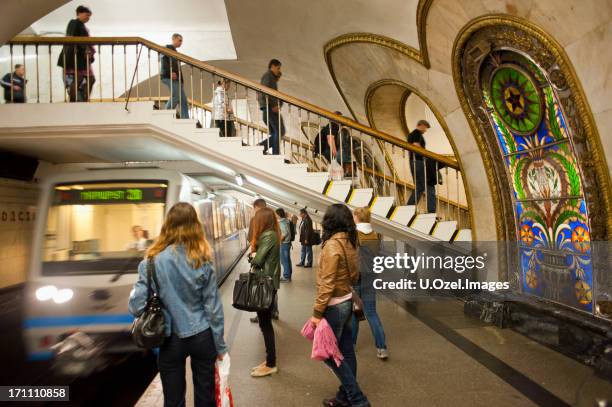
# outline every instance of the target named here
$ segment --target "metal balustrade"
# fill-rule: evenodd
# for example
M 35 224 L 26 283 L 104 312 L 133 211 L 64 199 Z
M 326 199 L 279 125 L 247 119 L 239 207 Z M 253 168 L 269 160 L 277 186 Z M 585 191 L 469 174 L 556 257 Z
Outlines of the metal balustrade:
M 20 63 L 25 69 L 27 103 L 110 102 L 123 103 L 127 110 L 134 101 L 152 101 L 155 108 L 163 109 L 168 100 L 178 96 L 179 116 L 188 116 L 201 127 L 219 127 L 222 135 L 241 137 L 245 146 L 261 145 L 267 153 L 274 144 L 269 128 L 274 127 L 280 129 L 279 151 L 292 163 L 307 164 L 310 171 L 328 171 L 334 166 L 335 179 L 351 180 L 353 189 L 372 188 L 375 196 L 392 196 L 395 207 L 404 205 L 415 190 L 415 180 L 412 174 L 417 172 L 417 161 L 409 158 L 418 153 L 423 159 L 425 186 L 432 176 L 440 179 L 433 180 L 438 220 L 457 220 L 457 229 L 471 228 L 470 214 L 466 199 L 462 174 L 458 163 L 454 158 L 437 154 L 324 109 L 141 38 L 131 37 L 17 37 L 0 49 L 1 67 L 13 77 L 13 66 Z M 170 88 L 161 82 L 161 64 L 164 57 L 177 61 L 181 69 L 173 73 L 169 63 L 171 77 L 176 77 L 185 92 L 170 83 Z M 332 129 L 334 146 L 324 154 L 322 130 L 327 126 Z M 265 102 L 260 111 L 263 117 L 250 117 L 249 107 L 259 96 Z M 425 187 L 420 205 L 416 205 L 416 213 L 424 213 L 429 192 Z M 7 103 L 16 102 L 12 86 Z M 223 111 L 223 118 L 215 120 L 215 111 Z M 79 67 L 77 59 L 85 57 L 86 64 Z M 189 112 L 180 112 L 184 100 Z M 236 113 L 240 102 L 245 111 Z M 67 60 L 67 55 L 75 60 L 71 65 Z M 271 112 L 274 116 L 275 123 L 270 123 Z

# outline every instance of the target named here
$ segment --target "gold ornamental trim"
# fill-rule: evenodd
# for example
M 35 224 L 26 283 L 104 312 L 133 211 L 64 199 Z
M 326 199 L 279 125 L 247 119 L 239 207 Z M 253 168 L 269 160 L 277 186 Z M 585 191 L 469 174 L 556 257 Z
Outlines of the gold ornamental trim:
M 409 96 L 413 94 L 419 97 L 430 109 L 441 126 L 453 150 L 454 154 L 453 158 L 457 160 L 462 176 L 462 181 L 466 197 L 468 217 L 470 226 L 475 240 L 476 233 L 471 212 L 472 204 L 471 192 L 467 185 L 466 177 L 464 176 L 463 165 L 451 132 L 442 114 L 429 98 L 416 88 L 402 81 L 391 79 L 382 79 L 371 84 L 366 91 L 365 102 L 367 118 L 370 126 L 376 129 L 376 125 L 372 114 L 371 101 L 377 89 L 383 86 L 390 85 L 394 85 L 406 89 L 400 100 L 399 112 L 401 120 L 407 135 L 409 132 L 405 117 L 405 104 Z
M 462 67 L 462 60 L 465 45 L 472 35 L 481 29 L 493 26 L 502 26 L 514 28 L 524 31 L 542 43 L 552 55 L 561 72 L 567 80 L 567 84 L 574 97 L 577 112 L 584 130 L 585 137 L 589 146 L 596 179 L 606 216 L 605 222 L 608 237 L 612 236 L 612 185 L 605 156 L 596 124 L 580 81 L 569 59 L 562 46 L 550 35 L 539 26 L 527 20 L 513 16 L 502 14 L 491 14 L 478 17 L 467 23 L 460 31 L 454 42 L 452 56 L 452 73 L 456 91 L 460 104 L 478 144 L 487 173 L 487 177 L 493 193 L 493 200 L 496 213 L 502 214 L 503 206 L 501 192 L 495 180 L 492 158 L 487 146 L 484 135 L 471 108 L 463 86 Z M 507 234 L 503 219 L 496 217 L 496 224 L 499 240 Z

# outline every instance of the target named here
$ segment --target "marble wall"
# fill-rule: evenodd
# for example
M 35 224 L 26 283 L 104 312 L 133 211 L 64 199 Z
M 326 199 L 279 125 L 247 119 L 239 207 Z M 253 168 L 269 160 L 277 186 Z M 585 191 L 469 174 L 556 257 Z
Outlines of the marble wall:
M 365 119 L 364 93 L 369 85 L 379 80 L 388 79 L 401 81 L 415 88 L 429 99 L 442 116 L 448 127 L 451 139 L 463 168 L 468 189 L 475 232 L 477 240 L 497 240 L 495 220 L 491 190 L 480 151 L 459 102 L 452 76 L 452 55 L 454 42 L 463 27 L 475 18 L 483 15 L 501 13 L 523 18 L 539 26 L 557 40 L 568 56 L 585 92 L 587 102 L 593 114 L 607 160 L 608 167 L 612 174 L 612 140 L 609 136 L 612 130 L 612 46 L 612 2 L 604 0 L 569 0 L 562 2 L 551 0 L 471 0 L 463 3 L 453 0 L 433 0 L 426 21 L 427 49 L 432 67 L 428 70 L 419 62 L 393 49 L 374 44 L 354 43 L 341 46 L 331 51 L 332 68 L 342 92 L 359 120 Z

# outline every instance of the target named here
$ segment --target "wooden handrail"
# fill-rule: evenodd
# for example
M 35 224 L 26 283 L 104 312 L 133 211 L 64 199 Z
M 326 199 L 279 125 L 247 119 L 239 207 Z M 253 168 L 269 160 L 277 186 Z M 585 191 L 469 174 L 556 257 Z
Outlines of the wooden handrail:
M 281 100 L 295 106 L 368 135 L 376 139 L 419 154 L 423 156 L 441 163 L 448 167 L 460 170 L 459 164 L 456 160 L 443 156 L 396 138 L 388 134 L 363 125 L 355 121 L 339 115 L 305 101 L 267 87 L 255 82 L 175 51 L 140 37 L 50 37 L 28 36 L 18 36 L 7 43 L 11 46 L 16 45 L 117 45 L 142 45 L 159 53 L 176 59 L 182 62 L 210 73 L 230 80 L 253 90 Z
M 408 189 L 413 190 L 415 189 L 414 184 L 398 179 L 394 179 L 390 176 L 371 169 L 372 168 L 366 167 L 362 170 L 379 178 L 383 178 L 387 181 Z M 312 145 L 305 143 L 283 135 L 283 141 L 308 151 L 313 151 L 314 149 Z M 467 206 L 438 195 L 437 199 L 447 204 L 462 210 L 468 211 Z M 169 98 L 165 96 L 158 97 L 156 96 L 145 96 L 132 98 L 133 101 L 165 101 Z M 267 128 L 262 126 L 252 124 L 242 119 L 236 118 L 236 121 L 244 125 L 262 132 L 267 132 Z M 193 105 L 208 111 L 212 111 L 211 107 L 190 98 L 188 98 L 189 103 L 193 103 Z M 104 98 L 102 99 L 90 99 L 90 102 L 112 102 L 113 98 Z M 116 101 L 124 101 L 128 98 L 118 97 L 113 100 Z M 359 162 L 357 165 L 360 167 Z

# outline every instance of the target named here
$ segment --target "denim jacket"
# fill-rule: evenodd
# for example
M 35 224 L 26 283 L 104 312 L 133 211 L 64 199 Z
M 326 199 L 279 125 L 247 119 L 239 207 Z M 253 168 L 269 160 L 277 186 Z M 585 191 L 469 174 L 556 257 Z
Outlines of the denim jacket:
M 166 336 L 176 335 L 181 338 L 189 337 L 211 328 L 216 348 L 218 354 L 226 353 L 227 349 L 224 339 L 224 322 L 223 309 L 218 290 L 215 273 L 211 263 L 204 263 L 200 268 L 195 269 L 191 266 L 182 245 L 168 247 L 155 257 L 156 276 L 160 286 L 157 292 L 163 304 L 163 311 L 166 323 Z M 134 287 L 134 291 L 129 300 L 128 308 L 130 313 L 136 317 L 143 313 L 147 298 L 147 258 L 140 263 L 138 268 L 139 278 Z

